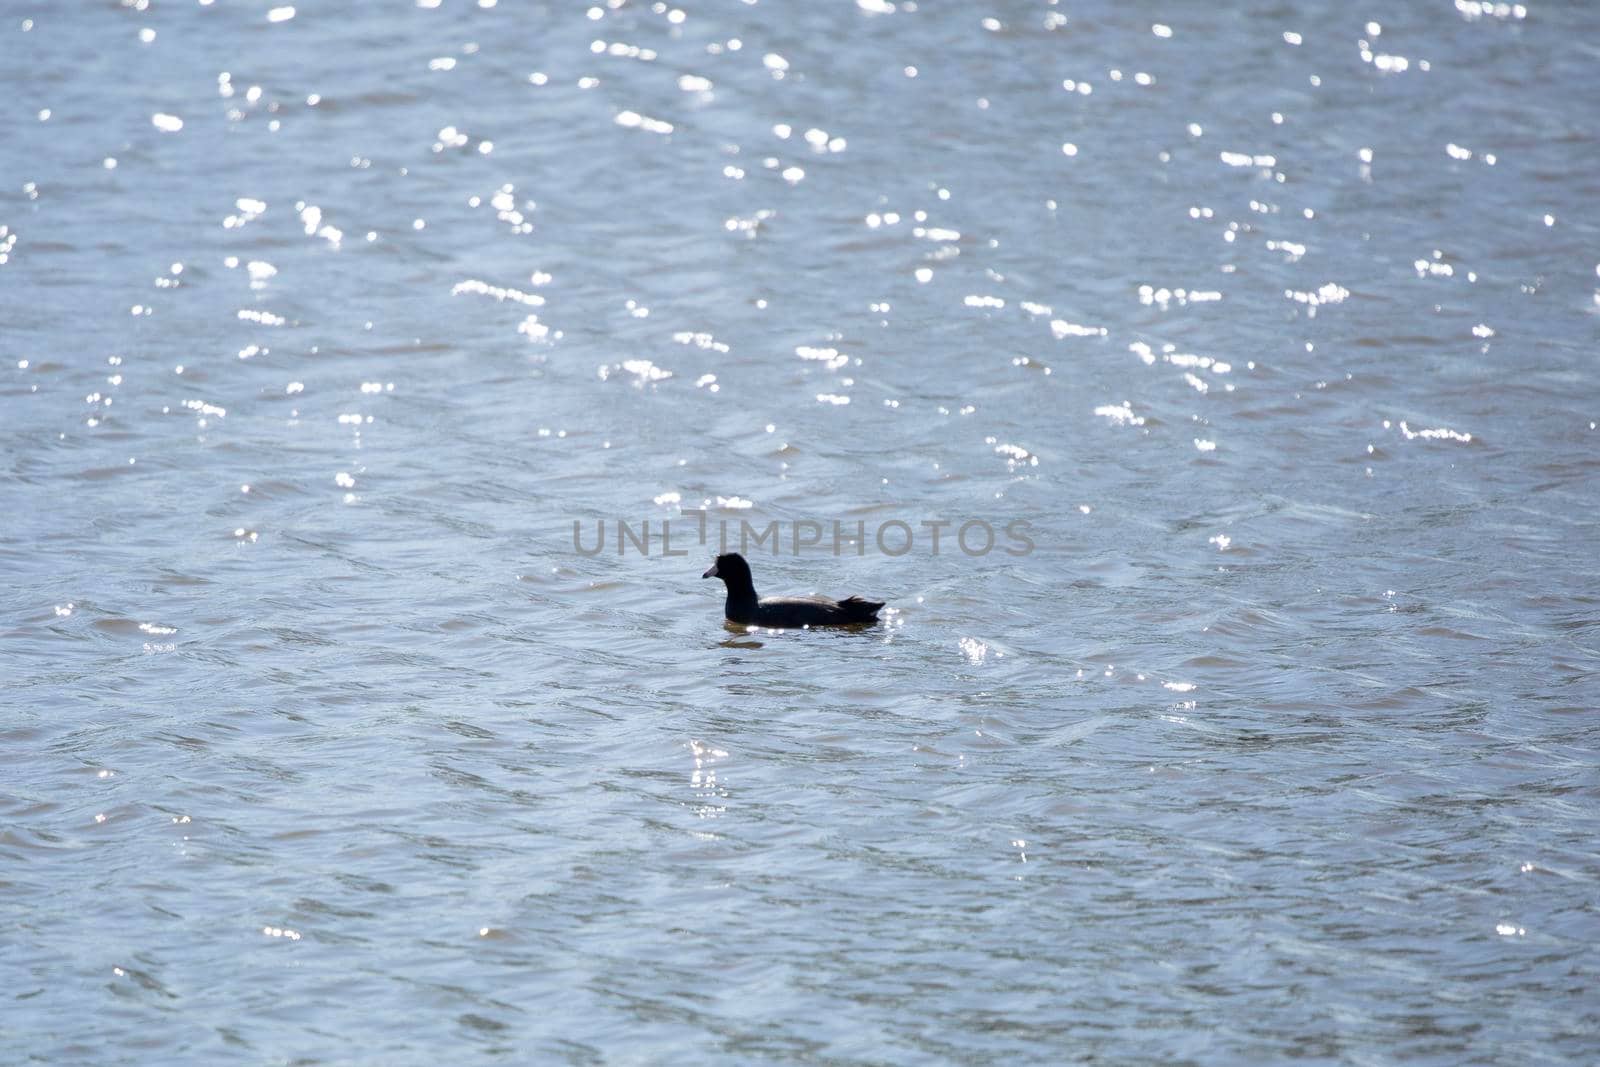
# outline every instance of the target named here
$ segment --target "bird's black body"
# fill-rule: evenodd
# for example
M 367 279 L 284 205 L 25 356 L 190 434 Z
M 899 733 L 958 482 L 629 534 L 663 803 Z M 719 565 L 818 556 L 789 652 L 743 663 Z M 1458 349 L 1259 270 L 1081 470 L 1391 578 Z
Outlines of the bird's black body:
M 724 581 L 727 591 L 725 617 L 729 622 L 778 629 L 807 627 L 864 625 L 877 622 L 877 613 L 885 604 L 850 596 L 839 602 L 825 597 L 759 597 L 755 590 L 749 566 L 742 556 L 735 553 L 719 556 L 702 578 L 718 577 Z

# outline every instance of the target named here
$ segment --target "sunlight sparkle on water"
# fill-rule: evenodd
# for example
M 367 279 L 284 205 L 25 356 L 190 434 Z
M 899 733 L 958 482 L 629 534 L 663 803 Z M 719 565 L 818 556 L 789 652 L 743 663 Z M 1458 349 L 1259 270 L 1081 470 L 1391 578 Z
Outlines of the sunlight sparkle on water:
M 661 120 L 648 117 L 631 110 L 625 110 L 618 113 L 614 119 L 615 124 L 627 128 L 641 129 L 650 132 L 664 135 L 673 133 L 674 128 L 672 124 Z
M 477 279 L 468 279 L 454 285 L 451 290 L 451 296 L 466 294 L 487 296 L 499 302 L 509 301 L 537 307 L 546 305 L 546 299 L 538 294 L 529 293 L 510 287 L 495 286 Z
M 1093 414 L 1109 419 L 1113 424 L 1118 425 L 1144 426 L 1146 422 L 1145 417 L 1135 415 L 1129 402 L 1124 401 L 1120 404 L 1107 404 L 1098 406 L 1093 409 Z
M 675 342 L 715 352 L 726 353 L 730 352 L 730 346 L 726 343 L 716 340 L 713 335 L 707 332 L 680 331 L 673 334 L 672 338 Z
M 1399 424 L 1399 430 L 1407 440 L 1421 439 L 1426 440 L 1445 440 L 1462 443 L 1470 443 L 1473 439 L 1472 434 L 1457 431 L 1444 427 L 1418 430 L 1414 431 L 1410 429 L 1406 421 L 1402 420 Z

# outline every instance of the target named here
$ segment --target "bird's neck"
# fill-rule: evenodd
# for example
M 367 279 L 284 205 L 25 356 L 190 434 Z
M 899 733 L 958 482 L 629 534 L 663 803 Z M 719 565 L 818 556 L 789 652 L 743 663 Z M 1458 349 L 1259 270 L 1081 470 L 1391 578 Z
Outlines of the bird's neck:
M 725 609 L 725 615 L 731 619 L 736 619 L 740 616 L 753 614 L 758 605 L 759 597 L 751 584 L 739 589 L 729 586 L 727 590 Z

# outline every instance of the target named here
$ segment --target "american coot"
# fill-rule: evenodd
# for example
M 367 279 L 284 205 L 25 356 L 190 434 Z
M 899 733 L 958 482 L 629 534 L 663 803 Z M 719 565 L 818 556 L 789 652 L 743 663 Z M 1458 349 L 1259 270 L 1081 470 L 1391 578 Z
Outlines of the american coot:
M 759 597 L 754 587 L 749 565 L 741 555 L 734 553 L 718 556 L 702 578 L 720 577 L 726 585 L 725 617 L 729 621 L 741 624 L 781 629 L 824 626 L 843 626 L 869 624 L 877 621 L 877 613 L 885 604 L 851 596 L 839 602 L 825 597 Z

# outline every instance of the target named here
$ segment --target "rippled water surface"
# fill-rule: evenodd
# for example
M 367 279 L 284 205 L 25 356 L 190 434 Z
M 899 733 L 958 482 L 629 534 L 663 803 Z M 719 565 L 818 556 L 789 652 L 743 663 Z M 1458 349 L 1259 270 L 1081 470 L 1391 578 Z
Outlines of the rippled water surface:
M 6 5 L 0 61 L 0 1060 L 57 1063 L 807 1062 L 1590 1062 L 1600 1055 L 1600 529 L 1600 141 L 1600 17 L 1585 3 L 1235 4 L 754 0 L 123 2 Z M 782 551 L 749 550 L 763 592 L 855 592 L 891 603 L 880 626 L 857 632 L 750 633 L 723 627 L 710 531 L 779 523 Z M 1022 529 L 1032 552 L 963 552 L 958 527 Z M 786 533 L 809 521 L 826 535 L 797 556 Z M 647 556 L 616 532 L 651 525 Z

